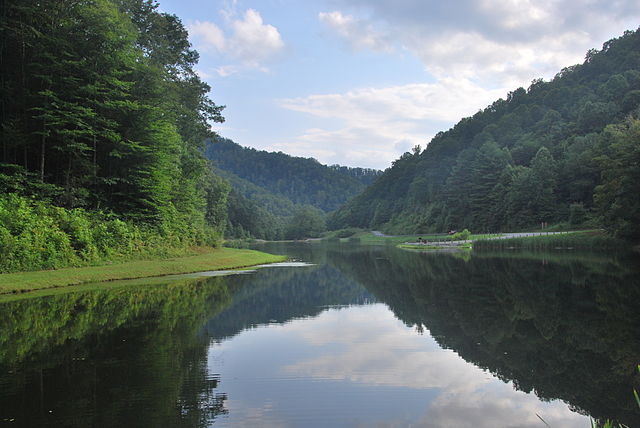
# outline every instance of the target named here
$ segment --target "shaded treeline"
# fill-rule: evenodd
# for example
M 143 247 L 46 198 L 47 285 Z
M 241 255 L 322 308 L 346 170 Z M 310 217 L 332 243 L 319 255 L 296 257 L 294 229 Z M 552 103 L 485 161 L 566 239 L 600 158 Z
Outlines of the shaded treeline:
M 623 36 L 606 42 L 601 50 L 589 50 L 584 63 L 563 69 L 550 81 L 534 80 L 528 89 L 519 88 L 471 117 L 463 119 L 448 131 L 438 133 L 423 151 L 419 147 L 397 159 L 373 185 L 339 209 L 329 222 L 331 228 L 351 226 L 382 229 L 392 232 L 426 232 L 468 228 L 473 231 L 516 230 L 548 223 L 567 223 L 572 226 L 603 226 L 618 237 L 640 239 L 640 202 L 636 196 L 640 191 L 640 110 L 640 31 L 627 31 Z
M 21 247 L 38 238 L 25 236 L 26 227 L 4 220 L 16 215 L 28 217 L 32 198 L 43 204 L 66 209 L 52 214 L 52 227 L 67 235 L 73 251 L 80 252 L 78 235 L 63 217 L 76 217 L 91 225 L 81 230 L 86 236 L 107 216 L 128 222 L 128 228 L 139 229 L 151 236 L 182 235 L 179 241 L 168 239 L 171 245 L 214 244 L 220 239 L 225 222 L 227 185 L 212 174 L 203 153 L 205 140 L 214 137 L 209 123 L 222 121 L 221 110 L 208 96 L 210 88 L 194 72 L 199 55 L 191 48 L 185 28 L 176 16 L 159 12 L 154 0 L 110 0 L 26 1 L 8 0 L 2 2 L 0 49 L 0 118 L 1 122 L 0 165 L 0 248 Z

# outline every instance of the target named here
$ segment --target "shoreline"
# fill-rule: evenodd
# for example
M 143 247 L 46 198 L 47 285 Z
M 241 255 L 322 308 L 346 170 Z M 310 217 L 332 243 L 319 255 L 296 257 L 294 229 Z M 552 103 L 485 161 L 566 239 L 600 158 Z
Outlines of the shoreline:
M 258 265 L 285 261 L 287 256 L 275 255 L 253 250 L 222 248 L 213 248 L 202 254 L 190 256 L 126 262 L 107 265 L 49 270 L 0 274 L 0 296 L 33 292 L 34 291 L 65 287 L 71 287 L 84 284 L 120 280 L 160 277 L 168 275 L 184 274 L 207 271 L 241 269 Z

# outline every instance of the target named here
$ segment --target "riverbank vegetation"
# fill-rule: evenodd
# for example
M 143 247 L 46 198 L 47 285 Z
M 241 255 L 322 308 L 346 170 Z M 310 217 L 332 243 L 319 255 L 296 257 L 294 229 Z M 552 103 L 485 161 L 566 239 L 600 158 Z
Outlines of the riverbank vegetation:
M 336 229 L 351 227 L 382 230 L 390 234 L 417 233 L 468 229 L 479 232 L 520 231 L 540 227 L 542 223 L 551 224 L 565 222 L 575 228 L 604 228 L 613 236 L 633 240 L 640 240 L 640 168 L 640 35 L 640 31 L 627 31 L 621 37 L 606 42 L 600 51 L 593 49 L 588 52 L 584 63 L 563 69 L 550 81 L 534 80 L 528 89 L 518 88 L 471 117 L 463 119 L 450 130 L 437 134 L 424 151 L 418 146 L 398 159 L 366 190 L 339 209 L 329 220 L 329 227 Z
M 438 244 L 459 241 L 473 241 L 498 237 L 502 234 L 473 234 L 467 229 L 460 232 L 449 234 L 427 234 L 393 235 L 387 235 L 377 232 L 366 231 L 356 228 L 348 228 L 326 233 L 322 239 L 332 242 L 355 242 L 363 244 L 380 245 L 395 245 L 409 243 L 433 243 Z
M 629 243 L 623 240 L 615 238 L 603 231 L 585 231 L 581 232 L 572 232 L 566 233 L 521 237 L 501 239 L 482 239 L 474 242 L 473 246 L 474 250 L 496 250 L 513 249 L 536 250 L 571 249 L 612 250 L 623 250 L 631 248 Z
M 37 3 L 9 2 L 3 6 L 0 58 L 3 68 L 0 88 L 2 137 L 0 155 L 0 272 L 74 266 L 114 259 L 124 259 L 181 253 L 193 245 L 220 245 L 224 230 L 229 185 L 212 173 L 203 154 L 206 139 L 216 137 L 210 128 L 212 122 L 223 122 L 222 109 L 209 98 L 209 87 L 195 72 L 198 55 L 189 44 L 187 32 L 178 17 L 160 12 L 154 2 L 138 0 L 55 1 L 45 0 Z
M 269 263 L 284 261 L 287 257 L 268 254 L 256 251 L 224 248 L 213 249 L 206 247 L 192 249 L 192 254 L 185 257 L 166 258 L 158 260 L 143 260 L 96 266 L 27 272 L 0 274 L 0 294 L 17 293 L 104 281 L 152 277 L 166 275 L 240 268 Z

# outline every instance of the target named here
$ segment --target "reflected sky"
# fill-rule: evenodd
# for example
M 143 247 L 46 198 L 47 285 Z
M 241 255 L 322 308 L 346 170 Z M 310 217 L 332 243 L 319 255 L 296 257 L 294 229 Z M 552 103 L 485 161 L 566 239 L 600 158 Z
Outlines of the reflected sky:
M 517 391 L 491 374 L 463 360 L 454 351 L 441 349 L 427 331 L 422 334 L 406 326 L 383 304 L 327 309 L 314 318 L 298 319 L 282 324 L 264 325 L 244 331 L 233 338 L 211 345 L 208 354 L 208 372 L 220 374 L 219 390 L 227 395 L 225 406 L 230 412 L 216 422 L 215 426 L 312 427 L 340 426 L 497 427 L 545 427 L 537 414 L 553 427 L 589 427 L 589 418 L 572 412 L 566 404 L 558 401 L 548 403 L 542 402 L 534 395 Z
M 273 251 L 310 263 L 257 269 L 253 272 L 223 277 L 161 278 L 88 286 L 40 297 L 9 300 L 0 305 L 0 425 L 12 418 L 11 426 L 123 427 L 344 427 L 540 427 L 567 428 L 590 427 L 589 418 L 570 409 L 602 419 L 613 418 L 631 427 L 637 425 L 637 406 L 630 391 L 640 385 L 637 370 L 640 290 L 636 260 L 599 255 L 554 254 L 534 255 L 483 255 L 466 259 L 445 255 L 425 255 L 382 247 L 291 244 Z

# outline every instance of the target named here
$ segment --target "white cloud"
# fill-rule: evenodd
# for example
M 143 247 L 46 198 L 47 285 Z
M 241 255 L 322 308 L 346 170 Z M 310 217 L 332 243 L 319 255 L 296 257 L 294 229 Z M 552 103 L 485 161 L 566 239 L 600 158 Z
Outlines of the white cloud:
M 427 333 L 417 341 L 415 333 L 398 321 L 384 305 L 379 304 L 345 310 L 329 310 L 316 317 L 311 328 L 308 320 L 295 321 L 284 327 L 290 335 L 299 336 L 307 343 L 317 349 L 313 356 L 282 367 L 283 374 L 295 378 L 303 377 L 322 380 L 345 381 L 370 385 L 419 389 L 439 389 L 438 396 L 426 406 L 424 418 L 412 426 L 437 428 L 452 427 L 486 428 L 507 426 L 522 428 L 536 428 L 544 425 L 536 415 L 542 416 L 551 426 L 578 428 L 588 425 L 588 418 L 572 412 L 566 404 L 559 401 L 542 403 L 535 395 L 514 390 L 513 385 L 504 383 L 485 371 L 465 361 L 453 351 L 441 349 Z M 351 327 L 347 330 L 343 329 L 344 324 Z
M 299 153 L 306 149 L 317 155 L 332 152 L 334 161 L 364 158 L 369 166 L 375 161 L 387 165 L 402 152 L 394 147 L 407 147 L 408 143 L 426 145 L 429 137 L 521 86 L 527 87 L 534 78 L 550 78 L 564 67 L 581 62 L 587 50 L 637 25 L 640 14 L 640 3 L 634 0 L 607 1 L 591 0 L 587 6 L 581 2 L 565 0 L 461 0 L 454 2 L 427 2 L 420 0 L 335 0 L 332 4 L 340 9 L 319 14 L 319 20 L 354 49 L 400 54 L 408 52 L 419 58 L 426 70 L 436 79 L 436 83 L 407 85 L 394 87 L 360 89 L 341 94 L 317 95 L 281 101 L 283 107 L 322 118 L 341 119 L 344 126 L 338 129 L 308 132 L 281 146 Z
M 312 128 L 292 140 L 275 145 L 273 147 L 291 154 L 312 156 L 325 163 L 336 163 L 379 168 L 386 168 L 391 161 L 412 147 L 418 144 L 425 146 L 431 137 L 451 123 L 476 112 L 479 107 L 483 107 L 507 93 L 504 89 L 486 90 L 466 79 L 445 78 L 435 83 L 422 83 L 380 88 L 363 88 L 340 94 L 328 94 L 280 100 L 280 107 L 326 119 L 336 119 L 343 123 L 339 129 Z
M 284 44 L 277 28 L 271 25 L 264 24 L 262 18 L 258 12 L 252 9 L 247 9 L 242 20 L 233 20 L 231 24 L 233 29 L 233 35 L 229 42 L 231 52 L 245 63 L 257 67 L 277 55 L 282 51 Z
M 367 29 L 366 34 L 384 34 L 386 43 L 412 52 L 422 60 L 427 70 L 439 77 L 463 76 L 486 86 L 525 85 L 534 78 L 551 76 L 561 68 L 581 61 L 586 50 L 599 45 L 603 40 L 620 34 L 627 29 L 634 29 L 640 17 L 640 4 L 635 0 L 622 0 L 614 2 L 593 0 L 587 3 L 565 0 L 462 0 L 454 2 L 426 2 L 418 0 L 399 0 L 392 2 L 381 0 L 335 0 L 335 4 L 367 18 L 357 18 L 340 10 L 321 14 L 321 21 L 356 48 L 374 48 L 366 43 L 361 43 L 362 31 L 346 31 L 349 22 L 357 22 L 357 27 Z M 347 18 L 346 24 L 338 25 Z
M 367 48 L 377 51 L 387 51 L 391 50 L 391 46 L 388 42 L 387 37 L 375 31 L 371 25 L 365 21 L 356 19 L 350 15 L 345 15 L 338 11 L 326 13 L 323 12 L 319 14 L 319 19 L 338 33 L 343 38 L 349 41 L 352 46 L 356 49 Z
M 285 45 L 277 28 L 269 24 L 265 24 L 259 12 L 253 9 L 247 9 L 239 19 L 234 11 L 228 10 L 222 12 L 228 30 L 226 34 L 217 24 L 207 21 L 196 21 L 188 26 L 189 33 L 197 48 L 206 52 L 215 51 L 221 54 L 221 59 L 231 61 L 231 63 L 219 66 L 215 70 L 220 76 L 225 77 L 244 70 L 255 69 L 265 72 L 269 70 L 267 65 L 281 54 Z
M 208 50 L 212 48 L 220 51 L 224 51 L 226 46 L 226 40 L 223 31 L 215 24 L 211 22 L 205 21 L 202 22 L 197 20 L 188 27 L 188 30 L 191 37 L 200 41 L 203 48 Z

